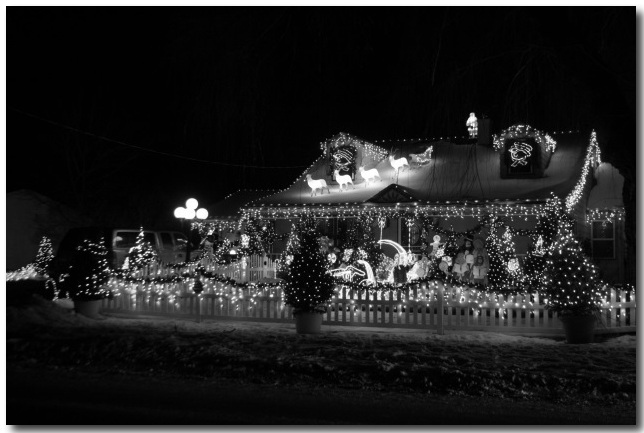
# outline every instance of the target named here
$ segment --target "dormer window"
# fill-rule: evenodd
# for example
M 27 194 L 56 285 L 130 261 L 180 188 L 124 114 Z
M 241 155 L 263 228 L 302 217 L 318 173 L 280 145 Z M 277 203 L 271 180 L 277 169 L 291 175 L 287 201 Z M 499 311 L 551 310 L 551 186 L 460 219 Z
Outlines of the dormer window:
M 528 125 L 515 125 L 494 136 L 494 149 L 501 152 L 500 159 L 501 178 L 539 178 L 544 176 L 544 172 L 548 165 L 552 154 L 556 148 L 556 142 L 550 135 L 534 129 Z

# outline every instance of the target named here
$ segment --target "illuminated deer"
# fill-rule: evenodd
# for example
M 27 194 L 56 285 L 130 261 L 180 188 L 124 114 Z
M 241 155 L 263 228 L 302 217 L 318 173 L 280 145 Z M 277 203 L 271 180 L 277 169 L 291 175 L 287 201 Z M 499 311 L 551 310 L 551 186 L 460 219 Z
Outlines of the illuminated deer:
M 392 167 L 393 167 L 395 171 L 395 175 L 397 176 L 400 169 L 401 168 L 406 165 L 408 167 L 409 167 L 409 163 L 405 157 L 403 157 L 399 159 L 395 159 L 393 155 L 390 155 L 389 158 L 390 163 Z
M 330 191 L 324 179 L 312 179 L 311 175 L 307 173 L 306 177 L 306 181 L 311 189 L 311 196 L 316 195 L 317 195 L 317 189 L 320 189 L 321 196 L 323 194 L 323 190 L 325 187 L 330 195 Z
M 338 170 L 335 170 L 334 172 L 336 180 L 340 186 L 340 191 L 342 191 L 342 186 L 345 185 L 345 188 L 348 188 L 348 183 L 352 183 L 353 189 L 355 189 L 355 185 L 354 185 L 350 175 L 340 175 Z
M 361 166 L 359 169 L 360 174 L 365 180 L 365 189 L 366 187 L 368 182 L 374 182 L 376 177 L 377 177 L 380 182 L 381 179 L 377 169 L 375 168 L 368 170 L 364 170 L 364 167 Z

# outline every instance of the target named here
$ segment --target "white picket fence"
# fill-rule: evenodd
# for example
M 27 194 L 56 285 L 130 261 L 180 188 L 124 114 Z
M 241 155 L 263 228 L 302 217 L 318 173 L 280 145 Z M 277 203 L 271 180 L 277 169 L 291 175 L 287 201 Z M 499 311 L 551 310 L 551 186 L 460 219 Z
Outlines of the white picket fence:
M 506 297 L 460 286 L 438 285 L 431 287 L 415 285 L 408 289 L 392 291 L 360 291 L 338 286 L 335 295 L 328 304 L 323 319 L 324 323 L 331 325 L 434 329 L 441 333 L 445 330 L 485 330 L 499 332 L 542 333 L 563 334 L 562 322 L 546 306 L 538 293 Z M 197 318 L 292 322 L 292 309 L 284 303 L 281 289 L 277 287 L 233 286 L 206 280 L 203 293 L 196 295 L 192 289 L 192 281 L 174 283 L 130 282 L 112 281 L 117 296 L 103 301 L 104 310 L 142 314 L 182 316 Z M 602 307 L 597 332 L 630 332 L 636 330 L 636 307 L 634 291 L 611 290 Z M 275 256 L 253 256 L 246 262 L 217 268 L 213 271 L 241 282 L 262 282 L 275 277 Z M 175 272 L 180 274 L 188 269 L 183 268 L 170 271 L 155 269 L 141 272 L 140 276 L 168 276 Z

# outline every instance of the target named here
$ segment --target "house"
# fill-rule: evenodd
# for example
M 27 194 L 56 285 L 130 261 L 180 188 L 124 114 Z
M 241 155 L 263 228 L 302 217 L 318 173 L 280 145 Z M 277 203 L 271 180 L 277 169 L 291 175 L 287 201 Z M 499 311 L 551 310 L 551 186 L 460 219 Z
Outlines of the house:
M 239 192 L 210 209 L 212 215 L 225 215 L 227 221 L 259 219 L 271 224 L 276 233 L 290 233 L 293 221 L 308 212 L 318 218 L 318 228 L 329 240 L 329 250 L 341 251 L 353 226 L 366 224 L 373 235 L 380 242 L 383 253 L 392 258 L 399 252 L 427 254 L 433 241 L 454 237 L 461 246 L 466 237 L 484 240 L 490 235 L 490 216 L 503 222 L 511 236 L 521 266 L 537 240 L 532 231 L 555 197 L 559 198 L 567 213 L 573 217 L 575 235 L 584 240 L 589 254 L 601 268 L 603 279 L 612 282 L 621 282 L 629 262 L 624 255 L 624 214 L 621 193 L 623 179 L 614 167 L 602 161 L 595 133 L 572 131 L 543 132 L 526 125 L 513 125 L 490 138 L 470 139 L 455 137 L 372 142 L 342 132 L 320 144 L 320 156 L 289 186 L 277 192 L 255 195 Z M 286 246 L 286 240 L 273 243 L 272 253 L 280 253 Z M 225 219 L 206 221 L 212 228 Z

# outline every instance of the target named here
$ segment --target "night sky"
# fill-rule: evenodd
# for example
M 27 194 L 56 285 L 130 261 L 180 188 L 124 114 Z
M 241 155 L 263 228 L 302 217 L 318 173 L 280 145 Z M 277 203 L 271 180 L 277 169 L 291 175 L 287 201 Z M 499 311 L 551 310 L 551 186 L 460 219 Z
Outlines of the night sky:
M 381 7 L 7 7 L 7 191 L 29 188 L 82 211 L 101 224 L 173 226 L 172 210 L 193 196 L 206 206 L 241 188 L 285 188 L 320 154 L 319 143 L 342 130 L 370 141 L 466 134 L 465 122 L 471 110 L 492 118 L 493 133 L 521 121 L 545 131 L 597 129 L 604 159 L 613 162 L 625 176 L 634 204 L 635 150 L 635 8 L 561 8 Z

